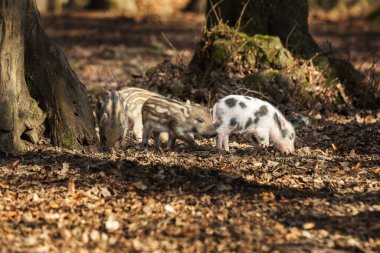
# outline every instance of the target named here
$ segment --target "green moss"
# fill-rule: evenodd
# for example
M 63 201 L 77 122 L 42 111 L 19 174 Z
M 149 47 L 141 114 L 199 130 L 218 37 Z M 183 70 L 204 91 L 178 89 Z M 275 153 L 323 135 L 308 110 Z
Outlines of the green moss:
M 229 46 L 229 42 L 228 40 L 220 39 L 215 41 L 214 42 L 211 50 L 211 57 L 212 61 L 218 65 L 222 65 L 226 63 L 231 55 L 231 52 Z
M 94 87 L 94 88 L 87 89 L 87 94 L 96 94 L 98 91 L 98 89 Z
M 158 67 L 152 67 L 148 69 L 147 69 L 145 73 L 147 77 L 151 77 L 158 71 Z
M 379 24 L 380 22 L 380 8 L 378 9 L 372 13 L 369 17 L 369 18 L 372 22 L 377 23 Z
M 139 83 L 139 81 L 135 79 L 131 79 L 127 84 L 126 86 L 129 87 L 134 87 L 138 85 Z
M 206 33 L 205 40 L 205 45 L 210 45 L 209 50 L 211 50 L 210 57 L 211 62 L 217 65 L 225 65 L 229 62 L 233 61 L 237 57 L 241 57 L 244 65 L 248 67 L 253 66 L 265 69 L 273 67 L 276 68 L 281 69 L 290 67 L 293 63 L 293 59 L 289 51 L 284 48 L 279 38 L 274 36 L 262 35 L 257 34 L 251 37 L 244 33 L 238 31 L 225 24 L 219 24 Z
M 266 71 L 265 74 L 267 77 L 267 78 L 271 79 L 274 78 L 280 74 L 280 72 L 276 70 L 271 70 L 273 69 Z
M 60 146 L 64 148 L 70 149 L 77 148 L 78 144 L 74 136 L 69 133 L 65 131 L 62 131 L 61 136 L 59 139 L 61 142 L 62 143 L 57 146 Z
M 313 59 L 313 63 L 315 64 L 319 71 L 320 71 L 324 74 L 325 80 L 325 85 L 331 87 L 335 86 L 338 82 L 338 72 L 336 68 L 335 68 L 333 64 L 331 64 L 329 58 L 328 58 L 324 56 L 318 56 Z
M 263 50 L 268 61 L 278 68 L 285 68 L 290 67 L 293 63 L 293 58 L 288 50 L 285 49 L 282 44 L 279 38 L 275 36 L 271 36 L 265 35 L 257 34 L 252 38 L 256 45 Z

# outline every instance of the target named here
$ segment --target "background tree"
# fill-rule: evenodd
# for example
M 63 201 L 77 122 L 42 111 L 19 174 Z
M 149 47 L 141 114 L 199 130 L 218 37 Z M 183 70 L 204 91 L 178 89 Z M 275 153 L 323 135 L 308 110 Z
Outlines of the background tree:
M 234 1 L 228 0 L 224 1 L 214 0 L 208 1 L 207 12 L 210 14 L 207 19 L 207 27 L 210 28 L 222 21 L 233 27 L 239 27 L 239 30 L 249 35 L 261 34 L 266 35 L 278 36 L 286 47 L 291 49 L 296 53 L 306 57 L 310 57 L 321 51 L 309 33 L 308 28 L 308 4 L 307 0 L 284 0 L 262 1 L 238 0 Z
M 38 8 L 41 12 L 60 13 L 62 12 L 64 0 L 37 0 L 36 1 Z
M 183 10 L 183 11 L 188 12 L 200 13 L 204 13 L 206 9 L 207 4 L 207 0 L 190 0 Z
M 97 1 L 92 0 L 90 6 L 90 8 L 108 10 L 119 10 L 124 11 L 128 13 L 135 13 L 137 10 L 137 5 L 136 0 L 95 0 Z
M 91 107 L 86 97 L 86 89 L 70 66 L 62 51 L 50 40 L 43 29 L 35 1 L 4 0 L 0 6 L 1 21 L 0 38 L 0 118 L 0 152 L 8 152 L 15 153 L 23 150 L 23 143 L 20 137 L 25 136 L 33 142 L 37 142 L 42 133 L 44 124 L 54 145 L 70 148 L 80 148 L 97 143 Z
M 67 4 L 67 6 L 69 9 L 78 10 L 82 10 L 88 8 L 88 7 L 91 2 L 91 0 L 69 0 Z
M 356 86 L 363 77 L 357 72 L 349 62 L 337 59 L 333 57 L 331 52 L 327 51 L 322 51 L 310 34 L 308 28 L 308 0 L 283 0 L 263 1 L 241 0 L 227 0 L 223 1 L 217 0 L 208 1 L 206 14 L 207 18 L 207 27 L 209 31 L 220 23 L 224 23 L 236 30 L 244 33 L 250 36 L 259 35 L 267 35 L 279 37 L 283 45 L 276 45 L 275 40 L 264 37 L 260 37 L 262 45 L 270 41 L 275 44 L 269 44 L 265 45 L 268 49 L 280 46 L 290 50 L 294 56 L 308 60 L 310 59 L 318 69 L 324 75 L 326 87 L 339 87 L 341 93 L 343 98 L 348 105 L 352 103 L 346 99 L 344 88 L 346 88 L 360 100 L 370 105 L 375 105 L 376 101 L 372 98 L 365 97 L 368 93 L 362 93 L 362 89 Z M 201 42 L 197 49 L 190 64 L 195 71 L 202 74 L 202 70 L 207 66 L 213 68 L 214 64 L 208 64 L 210 54 L 204 53 L 204 46 L 210 42 Z M 214 55 L 222 56 L 227 52 L 223 48 L 217 52 L 213 51 Z M 222 45 L 213 45 L 214 49 Z M 242 45 L 245 49 L 248 45 Z M 219 31 L 214 35 L 218 36 Z M 345 87 L 341 86 L 343 82 Z

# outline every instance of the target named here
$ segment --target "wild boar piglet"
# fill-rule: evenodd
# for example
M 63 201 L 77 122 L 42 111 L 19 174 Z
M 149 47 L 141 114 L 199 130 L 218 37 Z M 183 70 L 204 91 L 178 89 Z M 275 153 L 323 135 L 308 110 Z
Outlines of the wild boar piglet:
M 128 108 L 127 114 L 129 126 L 129 131 L 132 130 L 134 136 L 137 141 L 141 142 L 143 129 L 141 109 L 146 100 L 153 96 L 162 96 L 157 93 L 149 91 L 144 89 L 133 87 L 127 87 L 118 91 L 123 98 Z
M 108 149 L 112 148 L 119 149 L 125 147 L 125 139 L 128 128 L 128 123 L 127 114 L 128 108 L 124 100 L 117 91 L 111 90 L 102 93 L 101 97 L 98 101 L 96 105 L 96 115 L 99 131 L 100 142 L 103 148 Z
M 270 142 L 280 151 L 284 153 L 290 153 L 294 152 L 295 131 L 291 123 L 287 121 L 280 111 L 268 102 L 253 97 L 238 95 L 229 95 L 219 100 L 213 107 L 213 121 L 217 134 L 217 149 L 229 151 L 229 136 L 232 132 L 239 133 L 252 133 L 259 143 L 264 146 L 268 146 Z
M 207 110 L 201 106 L 196 104 L 192 104 L 188 101 L 185 103 L 171 99 L 162 97 L 155 96 L 148 99 L 144 104 L 142 108 L 143 134 L 142 143 L 146 147 L 148 143 L 148 139 L 151 133 L 154 139 L 156 148 L 159 149 L 161 146 L 159 135 L 162 132 L 168 132 L 168 143 L 166 149 L 173 149 L 177 138 L 187 142 L 193 149 L 197 149 L 198 147 L 193 137 L 195 135 L 207 138 L 215 137 L 216 132 L 213 126 L 211 116 Z

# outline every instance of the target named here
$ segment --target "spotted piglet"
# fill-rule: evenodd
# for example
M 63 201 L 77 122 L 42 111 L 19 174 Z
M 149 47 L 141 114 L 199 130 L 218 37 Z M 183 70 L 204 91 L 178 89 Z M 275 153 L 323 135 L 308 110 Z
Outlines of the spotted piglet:
M 241 133 L 252 133 L 260 144 L 264 146 L 268 146 L 270 142 L 279 150 L 284 153 L 290 153 L 294 152 L 294 148 L 295 132 L 293 127 L 277 109 L 269 103 L 256 98 L 238 95 L 229 95 L 219 100 L 213 107 L 213 120 L 217 133 L 217 148 L 223 150 L 229 151 L 229 136 L 232 132 Z

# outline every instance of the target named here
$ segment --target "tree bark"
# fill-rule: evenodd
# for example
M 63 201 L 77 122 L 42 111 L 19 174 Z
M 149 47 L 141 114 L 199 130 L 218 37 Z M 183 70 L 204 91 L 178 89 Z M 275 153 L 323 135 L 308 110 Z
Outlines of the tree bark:
M 69 0 L 68 4 L 67 5 L 68 8 L 74 10 L 81 10 L 86 9 L 89 5 L 91 1 L 89 0 Z
M 207 27 L 210 28 L 215 25 L 220 21 L 222 21 L 233 27 L 239 28 L 239 30 L 251 36 L 257 34 L 263 34 L 267 35 L 278 36 L 286 47 L 292 50 L 297 54 L 307 57 L 312 57 L 321 50 L 309 33 L 307 20 L 308 16 L 308 5 L 307 0 L 275 0 L 269 1 L 227 0 L 223 1 L 215 0 L 209 0 L 207 7 L 207 14 L 209 14 L 207 21 Z
M 136 13 L 138 9 L 137 6 L 136 0 L 92 0 L 91 5 L 90 3 L 90 8 L 96 9 L 109 10 L 117 10 L 124 11 L 128 13 Z
M 60 48 L 53 42 L 49 39 L 42 26 L 40 17 L 34 0 L 28 0 L 28 14 L 26 19 L 27 27 L 25 34 L 26 51 L 25 58 L 25 66 L 28 85 L 31 90 L 32 96 L 41 101 L 41 107 L 47 114 L 47 127 L 53 144 L 62 147 L 79 149 L 85 146 L 96 144 L 97 140 L 94 125 L 92 110 L 86 95 L 86 89 L 70 66 L 67 59 Z
M 63 8 L 63 4 L 61 0 L 50 0 L 49 3 L 49 10 L 56 14 L 60 14 L 62 12 Z
M 188 4 L 187 4 L 183 10 L 183 11 L 188 12 L 200 13 L 204 13 L 206 9 L 207 3 L 208 0 L 190 0 Z
M 24 30 L 25 22 L 24 17 L 26 13 L 27 5 L 25 1 L 9 0 L 3 0 L 0 6 L 0 101 L 0 152 L 11 153 L 17 153 L 23 150 L 24 146 L 20 136 L 25 132 L 31 141 L 37 142 L 41 125 L 45 118 L 45 114 L 39 108 L 35 100 L 31 98 L 25 81 L 24 70 Z
M 44 120 L 54 145 L 70 148 L 82 148 L 89 145 L 97 144 L 91 107 L 87 99 L 85 88 L 71 68 L 62 52 L 48 37 L 42 27 L 39 14 L 34 0 L 21 1 L 17 0 L 3 0 L 0 5 L 0 148 L 0 152 L 17 153 L 23 150 L 24 146 L 21 137 L 25 137 L 35 143 L 39 140 L 44 128 Z
M 322 52 L 320 48 L 309 33 L 308 26 L 308 0 L 278 0 L 266 1 L 244 0 L 209 0 L 206 13 L 208 32 L 217 25 L 224 23 L 238 31 L 242 32 L 250 36 L 259 34 L 279 37 L 283 46 L 291 51 L 293 55 L 307 60 L 311 60 L 316 68 L 323 74 L 325 80 L 323 84 L 329 88 L 344 87 L 358 106 L 376 107 L 377 99 L 362 85 L 363 75 L 357 71 L 355 69 L 350 62 L 334 58 L 331 52 Z M 190 63 L 190 68 L 202 79 L 204 79 L 204 66 L 209 60 L 209 55 L 205 54 L 205 43 L 202 39 L 196 50 Z M 208 45 L 209 48 L 223 48 L 222 45 Z M 351 101 L 344 102 L 351 108 Z M 205 71 L 211 72 L 212 68 Z M 357 91 L 367 90 L 364 92 Z

